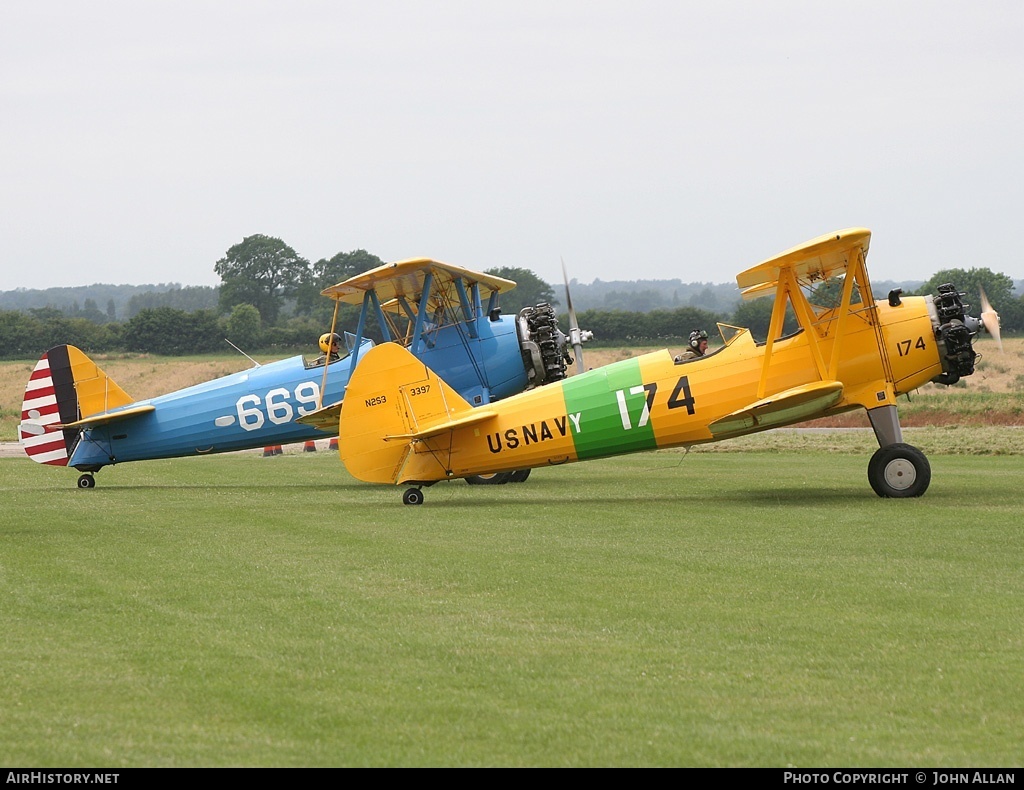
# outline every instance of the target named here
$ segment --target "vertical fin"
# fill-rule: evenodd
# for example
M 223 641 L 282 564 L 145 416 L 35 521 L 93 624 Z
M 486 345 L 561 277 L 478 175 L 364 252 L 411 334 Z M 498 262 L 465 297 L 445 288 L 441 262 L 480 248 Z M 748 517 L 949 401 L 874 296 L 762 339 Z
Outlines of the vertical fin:
M 25 391 L 19 428 L 19 439 L 27 455 L 38 463 L 66 466 L 80 434 L 78 429 L 61 430 L 58 426 L 74 422 L 82 418 L 131 403 L 132 399 L 83 352 L 74 346 L 60 345 L 48 350 L 34 368 Z
M 74 346 L 65 346 L 72 373 L 71 374 L 77 395 L 80 418 L 84 418 L 133 403 L 133 399 L 123 390 L 97 365 L 84 353 Z
M 473 407 L 419 360 L 399 344 L 385 343 L 372 348 L 360 361 L 348 384 L 341 410 L 339 447 L 342 462 L 353 476 L 366 482 L 396 483 L 410 453 L 418 446 L 412 436 L 425 428 L 446 424 L 456 416 L 473 411 Z

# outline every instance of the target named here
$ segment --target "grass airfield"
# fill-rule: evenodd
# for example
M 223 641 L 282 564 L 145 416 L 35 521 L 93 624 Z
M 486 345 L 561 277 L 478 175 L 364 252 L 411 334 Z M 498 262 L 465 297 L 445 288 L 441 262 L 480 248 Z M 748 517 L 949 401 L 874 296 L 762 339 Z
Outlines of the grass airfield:
M 881 500 L 870 491 L 865 472 L 874 439 L 862 432 L 764 435 L 683 452 L 663 451 L 534 471 L 526 484 L 476 488 L 457 482 L 427 488 L 423 507 L 403 507 L 400 488 L 368 486 L 348 478 L 333 453 L 245 454 L 132 464 L 104 469 L 94 491 L 77 490 L 75 472 L 1 458 L 0 647 L 0 764 L 38 767 L 223 766 L 588 766 L 1007 767 L 1024 765 L 1024 705 L 1024 537 L 1024 458 L 1019 430 L 997 428 L 990 437 L 951 428 L 907 435 L 930 455 L 932 486 L 920 500 Z

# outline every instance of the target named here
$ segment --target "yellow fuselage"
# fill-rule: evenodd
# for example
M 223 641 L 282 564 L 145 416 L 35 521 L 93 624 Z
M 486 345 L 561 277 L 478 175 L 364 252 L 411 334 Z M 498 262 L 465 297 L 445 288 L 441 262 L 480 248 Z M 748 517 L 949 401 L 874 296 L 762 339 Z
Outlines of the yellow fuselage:
M 398 464 L 397 435 L 387 461 L 368 466 L 359 460 L 358 441 L 341 454 L 351 472 L 362 479 L 393 483 L 422 482 L 564 463 L 636 451 L 699 444 L 862 407 L 868 409 L 894 405 L 896 396 L 911 391 L 942 373 L 940 354 L 924 298 L 908 297 L 895 307 L 886 302 L 847 314 L 842 332 L 835 329 L 842 316 L 823 312 L 812 327 L 770 344 L 756 344 L 744 329 L 724 346 L 704 357 L 677 365 L 666 349 L 613 364 L 482 407 L 481 418 L 407 443 Z M 371 387 L 357 394 L 363 416 L 348 415 L 365 423 L 366 435 L 379 435 L 379 416 L 401 412 L 402 429 L 412 436 L 423 426 L 430 389 L 421 382 L 403 382 L 400 397 L 388 396 L 388 376 L 380 376 L 380 395 Z M 430 418 L 456 419 L 455 409 L 437 406 Z M 343 411 L 343 424 L 353 393 L 348 393 Z

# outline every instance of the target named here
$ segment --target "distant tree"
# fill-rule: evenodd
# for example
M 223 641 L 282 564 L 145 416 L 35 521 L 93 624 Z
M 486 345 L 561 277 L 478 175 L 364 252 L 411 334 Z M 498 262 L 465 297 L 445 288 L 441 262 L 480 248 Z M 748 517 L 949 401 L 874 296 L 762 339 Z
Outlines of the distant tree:
M 604 308 L 610 310 L 623 310 L 631 312 L 644 312 L 654 309 L 664 309 L 668 302 L 663 293 L 655 290 L 648 289 L 646 290 L 622 291 L 617 290 L 608 292 L 604 298 Z M 697 305 L 696 301 L 691 298 L 690 305 Z
M 588 284 L 572 281 L 572 299 L 577 312 L 588 309 L 606 310 L 617 309 L 646 312 L 657 309 L 674 309 L 684 304 L 717 313 L 729 312 L 739 292 L 735 284 L 717 284 L 698 282 L 684 283 L 676 278 L 664 280 L 604 281 L 597 279 Z M 556 284 L 556 292 L 561 293 L 561 286 Z
M 345 253 L 338 253 L 328 260 L 322 259 L 316 262 L 313 267 L 313 272 L 317 285 L 324 288 L 338 283 L 382 265 L 384 261 L 363 249 L 358 249 Z
M 222 350 L 224 346 L 224 333 L 223 326 L 214 310 L 199 310 L 187 314 L 190 318 L 189 328 L 190 336 L 187 346 L 176 352 L 182 354 L 201 353 Z
M 1024 295 L 1003 305 L 1002 309 L 997 311 L 999 314 L 1001 326 L 1004 332 L 1019 332 L 1024 330 Z
M 222 311 L 228 312 L 237 304 L 251 304 L 256 307 L 265 325 L 272 325 L 277 321 L 284 300 L 295 296 L 311 276 L 310 264 L 280 239 L 259 234 L 248 237 L 228 250 L 224 257 L 215 264 L 214 270 L 222 279 L 219 302 Z
M 516 288 L 500 295 L 499 304 L 504 314 L 512 316 L 524 307 L 544 303 L 555 305 L 559 304 L 552 286 L 539 278 L 532 270 L 516 267 L 498 267 L 487 269 L 485 273 L 517 282 Z
M 65 318 L 64 312 L 56 308 L 47 306 L 40 308 L 32 308 L 27 311 L 30 315 L 41 321 L 59 321 Z
M 91 298 L 85 298 L 82 310 L 77 312 L 75 317 L 82 318 L 97 324 L 103 324 L 108 320 L 106 314 L 99 310 L 98 306 L 95 300 Z
M 37 359 L 47 347 L 45 343 L 43 321 L 36 317 L 25 312 L 4 310 L 0 312 L 0 354 L 9 359 Z
M 159 307 L 169 307 L 190 312 L 203 309 L 216 309 L 219 304 L 219 288 L 207 286 L 188 286 L 182 287 L 176 283 L 161 290 L 148 290 L 132 295 L 128 301 L 125 318 L 129 319 L 144 309 L 151 309 Z
M 296 314 L 307 315 L 322 321 L 329 319 L 334 304 L 321 296 L 321 292 L 326 288 L 382 265 L 385 261 L 363 249 L 359 249 L 344 253 L 339 253 L 329 259 L 319 259 L 312 267 L 312 278 L 302 285 L 296 293 Z
M 959 291 L 966 294 L 964 300 L 971 305 L 973 313 L 977 314 L 980 304 L 980 290 L 984 289 L 994 309 L 998 310 L 1003 306 L 1016 298 L 1013 292 L 1014 284 L 1012 278 L 1004 274 L 992 272 L 989 268 L 973 268 L 968 270 L 952 268 L 937 272 L 917 290 L 917 294 L 924 295 L 937 293 L 938 286 L 948 283 L 954 284 Z
M 329 327 L 329 323 L 325 326 L 306 317 L 294 317 L 285 322 L 280 322 L 275 326 L 264 329 L 261 335 L 260 348 L 265 351 L 275 351 L 288 349 L 289 354 L 298 348 L 309 358 L 316 358 L 321 352 L 318 345 L 318 339 Z
M 43 308 L 31 311 L 36 314 L 18 311 L 0 311 L 0 355 L 8 359 L 34 359 L 50 348 L 62 344 L 70 344 L 94 352 L 105 352 L 120 348 L 119 325 L 112 323 L 97 324 L 84 318 L 66 318 L 60 310 Z
M 108 322 L 99 323 L 87 318 L 71 318 L 52 332 L 48 347 L 66 343 L 93 352 L 105 352 L 121 349 L 121 328 L 119 324 Z
M 247 304 L 239 304 L 234 306 L 226 324 L 226 330 L 229 340 L 243 350 L 252 350 L 259 346 L 261 331 L 261 320 L 259 312 L 255 306 Z
M 704 309 L 716 309 L 718 302 L 716 294 L 709 288 L 704 287 L 699 293 L 691 294 L 689 301 L 690 306 L 700 307 Z
M 992 307 L 999 315 L 1003 331 L 1018 331 L 1024 329 L 1024 301 L 1015 294 L 1013 278 L 1005 274 L 992 272 L 989 268 L 973 268 L 968 270 L 953 268 L 939 271 L 915 292 L 921 295 L 936 294 L 939 285 L 953 283 L 960 292 L 964 293 L 963 301 L 969 305 L 970 315 L 979 316 L 981 311 L 980 293 L 983 288 Z
M 617 310 L 589 310 L 578 312 L 578 318 L 581 328 L 593 331 L 596 341 L 602 344 L 627 344 L 650 345 L 657 344 L 674 345 L 688 337 L 690 331 L 696 328 L 702 328 L 712 334 L 719 317 L 715 314 L 695 307 L 683 307 L 675 310 L 655 310 L 646 312 Z
M 126 324 L 124 331 L 124 343 L 127 350 L 167 355 L 180 355 L 218 350 L 223 346 L 223 332 L 213 311 L 205 310 L 189 313 L 171 308 L 162 307 L 141 311 Z
M 647 342 L 672 344 L 688 339 L 690 332 L 695 329 L 704 329 L 713 338 L 718 316 L 709 311 L 693 307 L 685 307 L 674 310 L 654 310 L 643 313 L 637 313 L 637 335 L 642 335 Z
M 637 314 L 619 310 L 610 311 L 591 309 L 577 312 L 577 317 L 581 328 L 594 332 L 594 341 L 602 343 L 626 343 L 630 337 L 634 336 L 637 319 Z M 562 326 L 563 331 L 567 331 L 568 327 L 563 321 Z

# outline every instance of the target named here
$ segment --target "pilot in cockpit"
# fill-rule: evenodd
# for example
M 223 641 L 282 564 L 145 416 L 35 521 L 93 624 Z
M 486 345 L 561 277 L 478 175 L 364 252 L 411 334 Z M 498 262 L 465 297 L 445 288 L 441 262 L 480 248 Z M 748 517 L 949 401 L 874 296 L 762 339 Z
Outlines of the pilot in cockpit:
M 340 358 L 339 348 L 341 340 L 340 336 L 336 333 L 325 333 L 319 337 L 319 346 L 322 353 L 316 360 L 314 364 L 319 366 L 331 362 L 335 361 Z
M 677 364 L 699 358 L 706 354 L 708 346 L 708 335 L 706 331 L 702 329 L 695 329 L 690 333 L 688 347 L 682 354 L 678 355 L 674 358 L 674 362 Z

